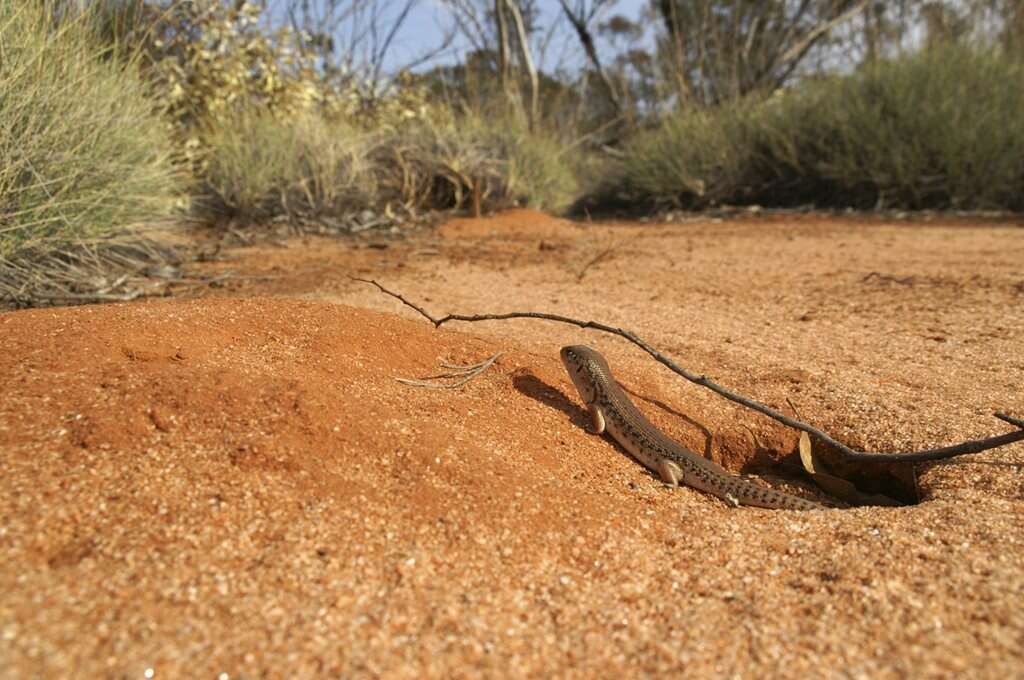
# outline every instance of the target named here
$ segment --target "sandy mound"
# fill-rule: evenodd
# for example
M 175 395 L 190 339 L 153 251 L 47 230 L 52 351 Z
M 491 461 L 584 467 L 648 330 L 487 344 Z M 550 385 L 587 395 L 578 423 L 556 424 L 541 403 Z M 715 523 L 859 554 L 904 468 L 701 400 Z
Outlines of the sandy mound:
M 556 356 L 559 344 L 584 339 L 601 347 L 650 416 L 690 446 L 735 468 L 767 470 L 773 484 L 803 494 L 807 488 L 784 481 L 792 437 L 733 409 L 679 383 L 619 343 L 529 322 L 435 330 L 420 321 L 340 304 L 265 298 L 214 298 L 2 314 L 0 438 L 0 674 L 7 676 L 138 676 L 149 667 L 160 677 L 360 675 L 608 675 L 668 671 L 705 675 L 1014 675 L 1024 669 L 1024 529 L 1024 451 L 1020 445 L 957 464 L 932 467 L 921 479 L 927 501 L 915 507 L 798 513 L 731 508 L 694 490 L 667 490 L 608 441 L 583 433 L 584 417 Z M 573 296 L 576 313 L 644 329 L 695 367 L 712 365 L 725 382 L 778 403 L 794 394 L 804 417 L 842 433 L 844 424 L 869 445 L 920 446 L 1001 430 L 983 417 L 991 405 L 1018 406 L 1020 332 L 992 319 L 960 332 L 942 314 L 977 314 L 971 287 L 942 307 L 949 285 L 925 283 L 943 265 L 944 251 L 918 238 L 917 263 L 898 274 L 918 277 L 916 300 L 903 284 L 861 278 L 884 265 L 868 236 L 847 235 L 844 254 L 816 248 L 801 272 L 786 268 L 794 259 L 754 233 L 717 227 L 720 255 L 665 273 L 652 265 L 646 289 L 621 281 L 638 251 L 682 252 L 701 232 L 668 235 L 652 229 L 581 281 L 573 270 L 556 266 L 528 293 L 507 280 L 549 266 L 529 239 L 519 270 L 502 271 L 452 255 L 440 281 L 422 276 L 438 256 L 399 258 L 436 244 L 394 245 L 387 251 L 321 253 L 325 272 L 344 259 L 348 271 L 375 270 L 413 295 L 446 288 L 451 308 L 553 307 Z M 679 328 L 698 328 L 700 306 L 666 303 L 665 275 L 690 296 L 731 296 L 736 309 L 769 307 L 774 355 L 755 354 L 739 327 L 700 325 L 702 340 L 672 340 Z M 957 347 L 958 364 L 923 352 L 918 364 L 879 352 L 894 329 L 867 305 L 848 322 L 865 328 L 848 346 L 839 304 L 850 284 L 865 300 L 905 306 L 899 322 L 925 346 Z M 505 351 L 495 366 L 459 391 L 402 386 L 394 378 L 430 376 L 440 360 L 473 363 Z M 397 305 L 338 274 L 321 275 L 322 296 L 399 311 Z M 1012 296 L 1013 270 L 994 257 L 986 295 Z M 743 276 L 777 282 L 784 272 L 798 281 L 774 304 Z M 991 376 L 984 390 L 945 393 L 946 381 L 977 383 L 997 367 L 1015 372 L 1005 383 Z M 589 252 L 573 227 L 549 256 Z M 853 272 L 824 279 L 807 273 L 842 260 Z M 975 360 L 967 334 L 995 333 Z M 730 255 L 741 246 L 755 259 L 739 264 Z M 586 238 L 610 243 L 616 235 L 594 230 Z M 880 240 L 906 238 L 899 231 L 873 234 Z M 287 269 L 288 251 L 277 252 L 275 266 Z M 694 268 L 724 268 L 723 279 Z M 810 323 L 831 332 L 799 334 Z
M 448 239 L 478 239 L 492 237 L 498 237 L 505 239 L 524 240 L 550 238 L 564 238 L 566 234 L 579 229 L 573 222 L 553 217 L 532 209 L 520 208 L 505 211 L 496 215 L 482 218 L 460 217 L 449 220 L 438 228 L 438 235 Z

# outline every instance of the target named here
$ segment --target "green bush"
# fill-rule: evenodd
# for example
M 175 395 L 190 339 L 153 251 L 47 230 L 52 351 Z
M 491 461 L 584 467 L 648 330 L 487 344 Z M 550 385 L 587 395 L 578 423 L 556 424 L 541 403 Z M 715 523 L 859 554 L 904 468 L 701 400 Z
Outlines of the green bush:
M 390 133 L 384 138 L 376 155 L 376 166 L 382 188 L 389 199 L 419 210 L 440 210 L 470 208 L 492 210 L 521 205 L 558 211 L 570 203 L 576 190 L 576 178 L 573 166 L 567 161 L 563 144 L 549 131 L 530 131 L 514 114 L 487 116 L 469 110 L 454 114 L 423 118 Z
M 810 82 L 758 102 L 743 102 L 707 111 L 688 111 L 666 119 L 655 129 L 639 134 L 627 144 L 621 168 L 622 180 L 637 200 L 697 207 L 723 203 L 757 203 L 779 206 L 810 203 L 826 206 L 883 207 L 909 209 L 1024 209 L 1024 91 L 1024 69 L 1021 64 L 993 52 L 946 44 L 895 60 L 877 63 L 851 75 Z
M 100 60 L 86 21 L 80 18 L 53 23 L 47 3 L 5 2 L 0 4 L 0 258 L 8 257 L 25 248 L 53 249 L 69 243 L 103 238 L 135 225 L 151 224 L 171 215 L 182 195 L 183 179 L 172 164 L 172 148 L 164 123 L 132 68 L 112 59 Z
M 915 209 L 1022 209 L 1024 202 L 1024 66 L 994 52 L 953 45 L 931 48 L 905 58 L 876 64 L 848 78 L 838 78 L 813 84 L 767 108 L 771 141 L 765 150 L 773 162 L 788 171 L 835 191 L 834 202 Z
M 404 125 L 370 133 L 312 112 L 284 118 L 267 113 L 240 113 L 221 119 L 203 134 L 206 159 L 194 205 L 199 216 L 213 222 L 226 217 L 261 222 L 284 216 L 294 220 L 332 221 L 366 210 L 418 212 L 474 208 L 490 210 L 518 205 L 557 210 L 571 202 L 576 185 L 574 171 L 563 159 L 561 147 L 549 133 L 532 133 L 508 120 L 489 120 L 469 113 L 450 118 L 416 119 Z
M 547 128 L 542 121 L 531 131 L 522 118 L 511 113 L 487 114 L 476 111 L 467 111 L 459 115 L 448 133 L 465 142 L 477 145 L 487 158 L 499 162 L 502 185 L 500 192 L 509 202 L 534 208 L 558 211 L 571 203 L 578 188 L 573 150 L 568 146 L 572 134 L 559 135 L 555 130 Z
M 339 121 L 331 121 L 319 112 L 308 112 L 294 116 L 280 116 L 265 112 L 241 111 L 229 117 L 223 116 L 202 133 L 204 158 L 198 199 L 194 202 L 199 216 L 213 222 L 228 217 L 261 223 L 278 217 L 328 221 L 353 215 L 368 208 L 385 211 L 396 209 L 413 212 L 459 208 L 468 205 L 477 186 L 490 198 L 494 186 L 503 184 L 502 166 L 487 150 L 471 138 L 435 121 L 420 120 L 370 133 Z
M 492 128 L 489 133 L 499 154 L 508 159 L 507 181 L 510 193 L 518 197 L 519 204 L 538 209 L 559 212 L 572 203 L 579 190 L 579 151 L 573 149 L 567 141 L 548 130 L 536 130 L 531 132 L 523 128 L 504 127 L 496 129 Z
M 738 103 L 711 110 L 691 109 L 667 118 L 656 128 L 640 133 L 626 145 L 621 166 L 621 179 L 627 191 L 643 202 L 700 207 L 739 200 L 752 178 L 753 155 L 757 144 L 757 129 L 753 112 L 749 106 Z
M 339 122 L 329 122 L 313 112 L 282 119 L 266 113 L 248 112 L 221 120 L 205 137 L 209 154 L 195 206 L 200 215 L 211 220 L 227 217 L 258 221 L 284 216 L 294 219 L 322 220 L 350 215 L 372 206 L 377 198 L 376 180 L 367 157 L 372 147 L 368 135 Z

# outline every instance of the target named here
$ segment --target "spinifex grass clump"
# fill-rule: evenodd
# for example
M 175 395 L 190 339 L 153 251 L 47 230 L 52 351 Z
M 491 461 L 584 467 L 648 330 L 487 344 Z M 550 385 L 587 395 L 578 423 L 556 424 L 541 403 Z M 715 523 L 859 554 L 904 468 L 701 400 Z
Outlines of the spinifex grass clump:
M 543 129 L 529 130 L 524 121 L 513 112 L 486 116 L 479 111 L 464 109 L 420 120 L 388 134 L 375 152 L 374 158 L 382 192 L 419 209 L 433 210 L 456 209 L 493 210 L 518 205 L 554 210 L 564 207 L 572 201 L 576 188 L 576 179 L 564 145 L 551 131 Z
M 538 122 L 531 131 L 524 120 L 507 115 L 503 116 L 484 115 L 479 113 L 467 113 L 460 117 L 455 134 L 475 137 L 487 151 L 489 157 L 502 160 L 504 193 L 518 205 L 553 211 L 561 210 L 573 201 L 578 191 L 577 168 L 574 162 L 580 155 L 579 150 L 572 147 L 575 135 L 571 130 L 561 135 L 543 121 Z
M 621 167 L 621 183 L 636 200 L 646 203 L 677 205 L 695 208 L 740 201 L 753 180 L 753 155 L 757 147 L 754 111 L 748 104 L 734 103 L 711 109 L 689 109 L 666 118 L 654 129 L 639 133 L 626 145 Z
M 151 224 L 171 215 L 183 189 L 182 178 L 171 162 L 172 149 L 165 127 L 133 69 L 110 58 L 101 59 L 84 18 L 55 21 L 47 2 L 2 2 L 0 10 L 0 258 L 10 258 L 27 249 L 37 253 L 103 239 L 135 225 Z
M 530 132 L 512 116 L 491 119 L 472 112 L 453 113 L 434 108 L 430 114 L 396 120 L 378 119 L 351 123 L 313 111 L 291 116 L 244 112 L 220 120 L 203 135 L 206 151 L 197 206 L 203 216 L 213 220 L 224 217 L 261 222 L 284 216 L 293 222 L 334 222 L 368 209 L 376 213 L 419 213 L 452 209 L 491 210 L 520 204 L 556 210 L 571 201 L 576 181 L 562 154 L 562 149 L 549 132 Z
M 209 151 L 203 174 L 203 186 L 197 206 L 207 218 L 234 217 L 260 222 L 284 216 L 292 220 L 322 220 L 355 214 L 374 205 L 377 198 L 376 179 L 367 158 L 371 145 L 371 137 L 341 122 L 331 122 L 311 112 L 283 118 L 264 113 L 248 112 L 237 114 L 229 120 L 221 120 L 204 138 Z

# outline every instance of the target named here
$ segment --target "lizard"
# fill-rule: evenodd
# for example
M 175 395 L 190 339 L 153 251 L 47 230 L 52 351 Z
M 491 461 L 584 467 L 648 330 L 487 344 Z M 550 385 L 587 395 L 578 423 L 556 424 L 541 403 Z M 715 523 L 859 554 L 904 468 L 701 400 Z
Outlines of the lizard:
M 586 346 L 574 345 L 561 348 L 560 357 L 592 419 L 592 427 L 587 430 L 593 434 L 608 433 L 639 462 L 658 475 L 665 484 L 674 487 L 682 483 L 721 498 L 733 506 L 748 505 L 774 509 L 809 510 L 826 509 L 821 504 L 761 486 L 736 475 L 710 460 L 690 451 L 661 432 L 641 413 L 615 380 L 607 362 L 601 354 Z

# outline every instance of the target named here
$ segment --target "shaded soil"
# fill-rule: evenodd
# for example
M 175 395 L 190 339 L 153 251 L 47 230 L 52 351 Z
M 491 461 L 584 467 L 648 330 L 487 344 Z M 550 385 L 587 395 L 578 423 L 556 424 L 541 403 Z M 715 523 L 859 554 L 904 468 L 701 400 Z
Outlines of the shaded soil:
M 598 347 L 650 418 L 693 450 L 791 493 L 822 497 L 796 473 L 794 434 L 681 381 L 618 338 L 536 320 L 432 328 L 408 309 L 349 276 L 371 276 L 442 314 L 539 309 L 631 328 L 689 368 L 815 424 L 858 448 L 913 450 L 1006 431 L 992 411 L 1024 414 L 1024 230 L 1013 224 L 903 224 L 806 216 L 669 224 L 576 224 L 515 210 L 488 220 L 457 220 L 414 238 L 350 243 L 311 238 L 242 249 L 202 268 L 240 273 L 208 298 L 13 312 L 0 315 L 0 677 L 154 677 L 452 676 L 604 676 L 684 671 L 694 676 L 1005 677 L 1024 674 L 1024 445 L 918 468 L 920 505 L 797 513 L 732 507 L 692 489 L 666 489 L 609 440 L 584 433 L 585 415 L 556 355 L 564 343 Z M 458 391 L 403 386 L 395 378 L 431 376 L 440 362 L 475 363 L 503 351 L 494 366 Z

